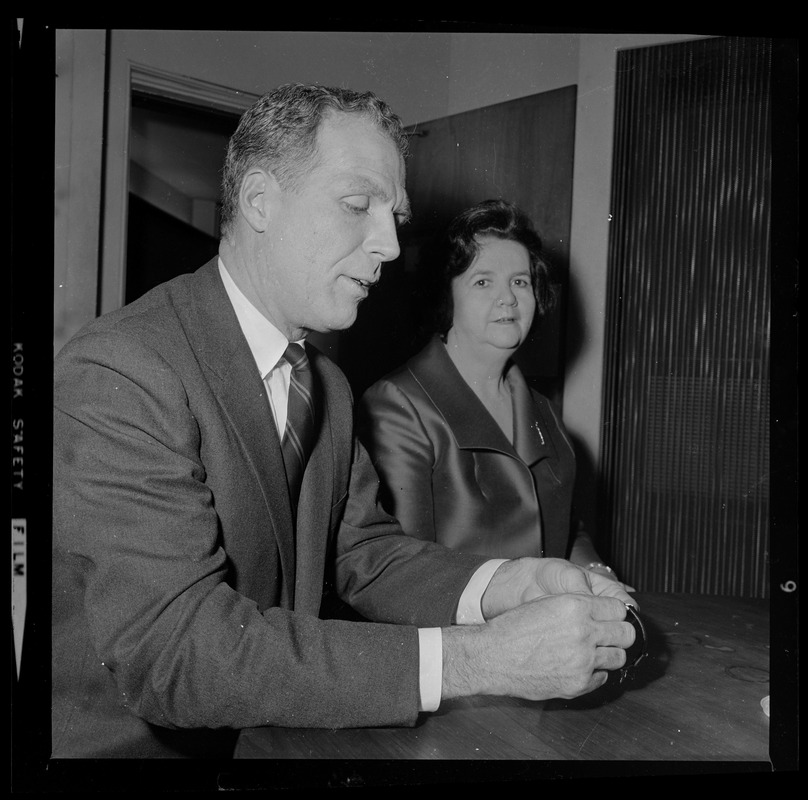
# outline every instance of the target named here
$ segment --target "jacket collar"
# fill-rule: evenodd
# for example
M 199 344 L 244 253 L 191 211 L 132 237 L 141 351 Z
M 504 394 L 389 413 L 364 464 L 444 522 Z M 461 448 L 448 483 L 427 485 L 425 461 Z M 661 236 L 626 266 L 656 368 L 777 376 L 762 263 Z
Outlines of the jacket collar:
M 422 351 L 408 362 L 408 368 L 445 420 L 460 448 L 489 449 L 520 457 L 529 465 L 547 457 L 558 457 L 544 417 L 533 399 L 529 388 L 518 367 L 512 363 L 506 375 L 514 400 L 515 444 L 510 442 L 479 399 L 460 374 L 449 356 L 441 339 L 436 335 Z

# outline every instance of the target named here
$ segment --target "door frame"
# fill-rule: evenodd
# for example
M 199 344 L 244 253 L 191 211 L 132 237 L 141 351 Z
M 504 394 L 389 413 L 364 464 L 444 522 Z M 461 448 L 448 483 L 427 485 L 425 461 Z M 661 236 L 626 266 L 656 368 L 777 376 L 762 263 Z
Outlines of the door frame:
M 125 299 L 129 174 L 130 126 L 133 93 L 144 94 L 199 108 L 240 115 L 258 99 L 258 95 L 206 81 L 177 74 L 139 63 L 126 58 L 115 58 L 114 48 L 110 48 L 108 94 L 104 151 L 105 160 L 102 213 L 102 242 L 99 273 L 99 313 L 103 314 L 122 306 Z

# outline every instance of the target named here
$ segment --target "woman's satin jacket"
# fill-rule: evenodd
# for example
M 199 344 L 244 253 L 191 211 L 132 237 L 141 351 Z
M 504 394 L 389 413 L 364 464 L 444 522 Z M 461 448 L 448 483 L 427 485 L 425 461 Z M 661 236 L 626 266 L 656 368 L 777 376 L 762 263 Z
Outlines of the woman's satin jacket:
M 383 505 L 400 521 L 405 532 L 417 538 L 436 541 L 451 548 L 493 557 L 512 558 L 525 556 L 568 557 L 571 544 L 571 512 L 575 470 L 575 455 L 559 415 L 548 399 L 529 387 L 517 365 L 511 364 L 506 376 L 510 385 L 514 409 L 514 441 L 513 445 L 454 366 L 441 339 L 435 336 L 425 348 L 400 368 L 369 387 L 358 405 L 357 429 L 381 478 Z

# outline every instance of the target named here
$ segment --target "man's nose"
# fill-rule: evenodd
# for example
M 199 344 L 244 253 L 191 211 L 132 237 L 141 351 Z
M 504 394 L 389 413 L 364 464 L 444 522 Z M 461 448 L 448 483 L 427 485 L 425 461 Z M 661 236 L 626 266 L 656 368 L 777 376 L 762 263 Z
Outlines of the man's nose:
M 387 213 L 373 217 L 374 224 L 366 242 L 366 249 L 377 259 L 381 262 L 396 260 L 400 253 L 400 249 L 394 215 Z

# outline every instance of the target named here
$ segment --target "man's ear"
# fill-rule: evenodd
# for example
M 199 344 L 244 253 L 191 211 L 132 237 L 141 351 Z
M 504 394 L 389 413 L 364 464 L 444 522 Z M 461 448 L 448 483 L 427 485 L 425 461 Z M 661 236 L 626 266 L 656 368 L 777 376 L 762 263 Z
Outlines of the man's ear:
M 270 217 L 270 196 L 274 188 L 275 182 L 274 177 L 261 168 L 256 167 L 248 171 L 242 180 L 239 198 L 239 208 L 242 215 L 250 226 L 257 232 L 261 233 L 265 232 L 268 226 Z

